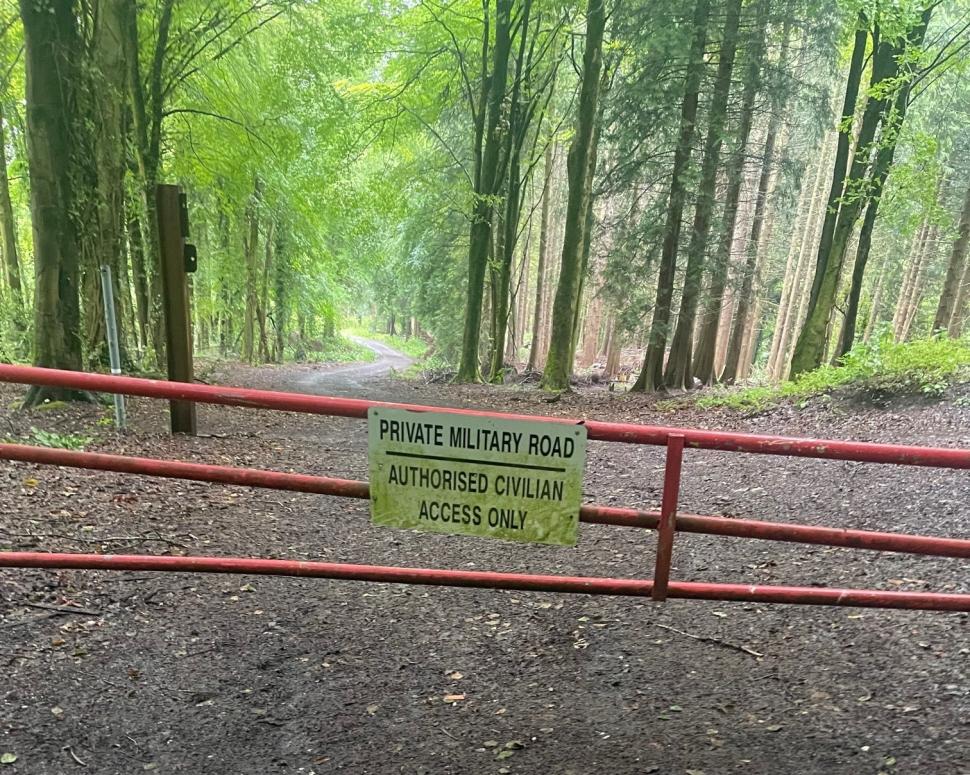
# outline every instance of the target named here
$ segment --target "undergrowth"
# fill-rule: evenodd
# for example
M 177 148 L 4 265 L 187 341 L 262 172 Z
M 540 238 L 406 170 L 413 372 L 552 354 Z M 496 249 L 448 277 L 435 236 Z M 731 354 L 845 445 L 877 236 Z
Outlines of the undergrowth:
M 346 333 L 382 342 L 416 360 L 422 359 L 427 355 L 429 348 L 428 342 L 420 337 L 407 337 L 396 335 L 391 335 L 381 331 L 373 331 L 367 324 L 351 327 Z
M 858 345 L 844 357 L 840 366 L 827 365 L 776 386 L 759 386 L 743 389 L 721 389 L 712 395 L 698 399 L 697 405 L 702 408 L 725 407 L 743 410 L 760 409 L 783 399 L 802 401 L 846 386 L 876 394 L 922 394 L 930 396 L 941 396 L 950 384 L 967 376 L 970 371 L 970 342 L 966 338 L 957 340 L 940 337 L 896 344 L 889 336 L 877 341 Z
M 39 446 L 72 450 L 82 450 L 92 441 L 92 437 L 76 434 L 65 434 L 48 431 L 31 426 L 30 431 L 30 441 Z
M 360 345 L 344 336 L 334 336 L 321 341 L 316 339 L 307 346 L 303 361 L 313 363 L 343 363 L 368 362 L 376 360 L 377 356 L 370 348 Z

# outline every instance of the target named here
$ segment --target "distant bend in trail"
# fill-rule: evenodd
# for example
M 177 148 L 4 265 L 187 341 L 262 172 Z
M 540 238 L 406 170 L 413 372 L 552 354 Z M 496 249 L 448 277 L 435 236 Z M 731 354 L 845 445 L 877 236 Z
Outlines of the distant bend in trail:
M 378 357 L 376 361 L 350 364 L 313 373 L 300 382 L 300 389 L 305 392 L 319 394 L 351 395 L 361 392 L 365 385 L 388 375 L 395 371 L 403 371 L 413 363 L 413 359 L 382 342 L 355 336 L 350 336 L 352 341 L 375 352 Z

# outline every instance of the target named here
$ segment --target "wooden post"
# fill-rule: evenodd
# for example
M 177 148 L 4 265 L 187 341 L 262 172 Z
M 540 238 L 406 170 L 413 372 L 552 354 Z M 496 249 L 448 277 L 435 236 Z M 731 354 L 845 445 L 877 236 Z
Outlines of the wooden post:
M 157 204 L 163 299 L 168 375 L 170 381 L 193 382 L 193 363 L 192 336 L 185 257 L 185 239 L 188 229 L 188 222 L 183 223 L 180 207 L 178 186 L 173 185 L 157 185 Z M 172 400 L 170 406 L 171 432 L 194 435 L 196 431 L 196 417 L 195 404 L 191 402 Z

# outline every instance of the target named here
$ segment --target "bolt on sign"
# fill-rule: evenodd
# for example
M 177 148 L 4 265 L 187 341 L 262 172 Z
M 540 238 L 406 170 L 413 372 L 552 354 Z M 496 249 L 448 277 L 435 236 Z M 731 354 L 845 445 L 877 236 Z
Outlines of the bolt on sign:
M 368 448 L 372 522 L 379 525 L 547 544 L 576 545 L 587 437 L 584 425 L 496 419 L 446 413 L 412 411 L 371 407 L 368 412 Z

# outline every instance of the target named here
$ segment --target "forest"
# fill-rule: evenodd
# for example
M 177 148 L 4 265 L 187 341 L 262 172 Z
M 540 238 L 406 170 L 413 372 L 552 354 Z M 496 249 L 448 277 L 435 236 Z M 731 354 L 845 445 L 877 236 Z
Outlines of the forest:
M 200 267 L 189 277 L 195 351 L 256 364 L 312 357 L 354 320 L 374 320 L 388 333 L 420 337 L 456 381 L 501 383 L 514 372 L 534 371 L 548 390 L 566 389 L 574 372 L 629 373 L 634 391 L 676 390 L 704 385 L 780 381 L 836 363 L 860 345 L 963 336 L 970 304 L 970 2 L 963 0 L 332 0 L 5 0 L 0 8 L 0 253 L 0 359 L 68 369 L 104 370 L 108 359 L 99 268 L 111 267 L 125 372 L 150 372 L 165 368 L 156 185 L 175 182 L 187 195 Z

